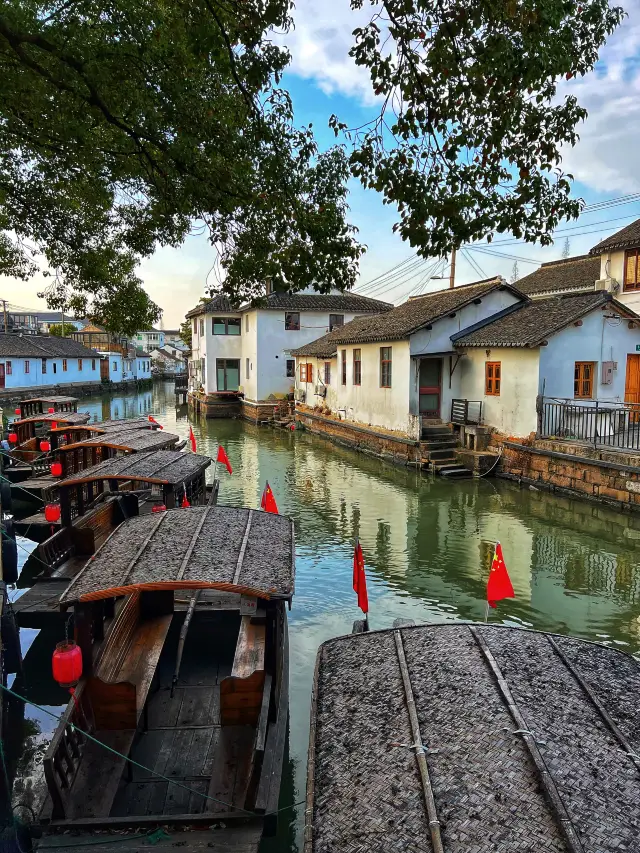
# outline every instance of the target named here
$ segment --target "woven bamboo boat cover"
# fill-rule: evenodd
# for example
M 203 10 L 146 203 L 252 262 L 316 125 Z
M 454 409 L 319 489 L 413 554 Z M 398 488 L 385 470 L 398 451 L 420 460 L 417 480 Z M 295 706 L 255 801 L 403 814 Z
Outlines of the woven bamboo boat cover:
M 108 597 L 101 592 L 119 588 L 121 595 L 135 588 L 157 584 L 175 588 L 214 585 L 218 588 L 233 589 L 268 598 L 291 598 L 294 590 L 294 541 L 293 522 L 287 517 L 249 509 L 218 506 L 173 509 L 159 514 L 132 518 L 120 525 L 71 583 L 61 598 L 62 603 Z
M 111 479 L 142 480 L 173 485 L 178 485 L 207 468 L 211 463 L 210 457 L 192 453 L 186 453 L 170 450 L 160 450 L 126 456 L 115 457 L 85 469 L 61 481 L 58 486 L 65 487 L 86 482 Z
M 20 420 L 16 420 L 12 422 L 12 427 L 31 422 L 53 422 L 70 425 L 82 425 L 87 423 L 91 417 L 89 413 L 73 412 L 56 412 L 36 415 Z
M 66 447 L 76 449 L 84 447 L 109 446 L 118 449 L 141 452 L 146 450 L 159 449 L 169 446 L 178 442 L 179 436 L 160 430 L 122 428 L 118 431 L 109 429 L 102 434 L 95 435 L 82 441 L 66 445 Z
M 437 813 L 444 853 L 635 853 L 640 851 L 640 662 L 616 650 L 569 638 L 497 626 L 440 625 L 399 628 Z M 395 630 L 345 637 L 326 642 L 319 650 L 312 710 L 305 853 L 362 853 L 366 851 L 432 853 L 433 847 L 400 666 Z

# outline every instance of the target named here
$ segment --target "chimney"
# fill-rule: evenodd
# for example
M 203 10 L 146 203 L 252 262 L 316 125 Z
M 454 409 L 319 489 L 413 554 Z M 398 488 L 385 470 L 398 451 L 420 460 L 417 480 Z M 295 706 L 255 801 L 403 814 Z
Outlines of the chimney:
M 273 291 L 272 286 L 272 279 L 269 275 L 265 280 L 266 290 L 266 296 L 270 295 Z

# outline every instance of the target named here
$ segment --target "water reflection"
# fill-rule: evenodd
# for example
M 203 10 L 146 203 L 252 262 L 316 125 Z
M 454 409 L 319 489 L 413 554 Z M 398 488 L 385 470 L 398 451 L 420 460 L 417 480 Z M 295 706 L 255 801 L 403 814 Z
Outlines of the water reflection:
M 258 428 L 242 421 L 200 421 L 193 424 L 199 452 L 215 456 L 218 442 L 224 445 L 234 470 L 233 477 L 219 468 L 221 503 L 258 507 L 266 479 L 270 482 L 281 511 L 295 519 L 297 563 L 296 594 L 290 619 L 291 657 L 290 750 L 280 804 L 286 807 L 304 799 L 310 690 L 317 646 L 324 640 L 348 631 L 358 615 L 351 586 L 353 538 L 360 537 L 368 570 L 371 628 L 388 627 L 397 616 L 422 621 L 484 618 L 486 580 L 496 539 L 501 541 L 517 597 L 492 613 L 492 619 L 616 643 L 636 654 L 640 649 L 640 562 L 636 545 L 640 539 L 640 518 L 493 480 L 445 482 L 365 456 L 304 433 Z M 79 408 L 98 417 L 136 417 L 150 413 L 168 429 L 186 438 L 189 430 L 186 406 L 175 409 L 172 385 L 157 384 L 143 393 L 82 400 Z M 39 636 L 27 655 L 25 680 L 29 698 L 50 708 L 62 701 L 52 686 L 48 668 L 55 638 Z M 263 843 L 268 852 L 300 849 L 303 805 L 283 813 L 278 837 Z M 26 716 L 50 730 L 51 724 L 29 709 Z M 23 642 L 35 632 L 23 632 Z

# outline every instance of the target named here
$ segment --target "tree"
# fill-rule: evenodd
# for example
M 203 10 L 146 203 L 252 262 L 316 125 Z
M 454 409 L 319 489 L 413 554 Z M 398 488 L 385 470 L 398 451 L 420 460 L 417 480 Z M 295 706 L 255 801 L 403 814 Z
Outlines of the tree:
M 191 320 L 187 319 L 182 323 L 180 325 L 179 335 L 182 341 L 190 348 L 192 347 L 192 325 Z
M 76 327 L 73 324 L 64 322 L 64 324 L 53 324 L 49 326 L 49 334 L 54 335 L 52 336 L 69 337 L 73 333 L 77 331 Z
M 46 292 L 48 302 L 125 333 L 150 326 L 160 315 L 135 273 L 137 262 L 160 245 L 178 246 L 193 229 L 206 230 L 227 275 L 221 288 L 237 302 L 258 296 L 268 276 L 277 288 L 347 288 L 354 283 L 362 250 L 347 219 L 347 179 L 351 173 L 399 208 L 397 229 L 422 255 L 445 256 L 453 246 L 506 231 L 530 241 L 551 242 L 551 231 L 561 218 L 577 216 L 581 202 L 569 198 L 571 177 L 560 170 L 560 146 L 577 141 L 576 125 L 586 114 L 573 97 L 558 99 L 557 79 L 585 73 L 594 66 L 599 48 L 623 15 L 604 0 L 502 0 L 469 4 L 464 0 L 374 0 L 371 23 L 356 30 L 352 56 L 370 73 L 374 95 L 382 100 L 380 114 L 359 129 L 350 130 L 334 116 L 329 123 L 351 146 L 319 151 L 310 128 L 296 128 L 289 94 L 278 87 L 290 56 L 273 42 L 271 33 L 292 27 L 290 0 L 145 0 L 45 0 L 5 0 L 0 19 L 0 273 L 29 277 L 39 268 L 57 276 Z

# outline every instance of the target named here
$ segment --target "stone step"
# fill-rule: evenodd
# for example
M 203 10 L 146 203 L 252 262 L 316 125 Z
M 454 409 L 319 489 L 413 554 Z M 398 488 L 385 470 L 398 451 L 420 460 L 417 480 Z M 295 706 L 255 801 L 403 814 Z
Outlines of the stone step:
M 450 425 L 442 424 L 435 425 L 423 425 L 421 432 L 424 439 L 442 435 L 443 436 L 452 436 L 453 431 Z
M 454 453 L 451 448 L 446 448 L 434 449 L 428 449 L 425 454 L 423 450 L 423 457 L 432 460 L 444 461 L 445 460 L 453 462 L 457 462 L 457 458 L 455 452 Z
M 421 441 L 421 448 L 424 450 L 433 450 L 447 448 L 457 448 L 459 444 L 457 438 L 451 436 L 449 437 L 443 436 L 435 439 L 430 439 L 426 441 Z

